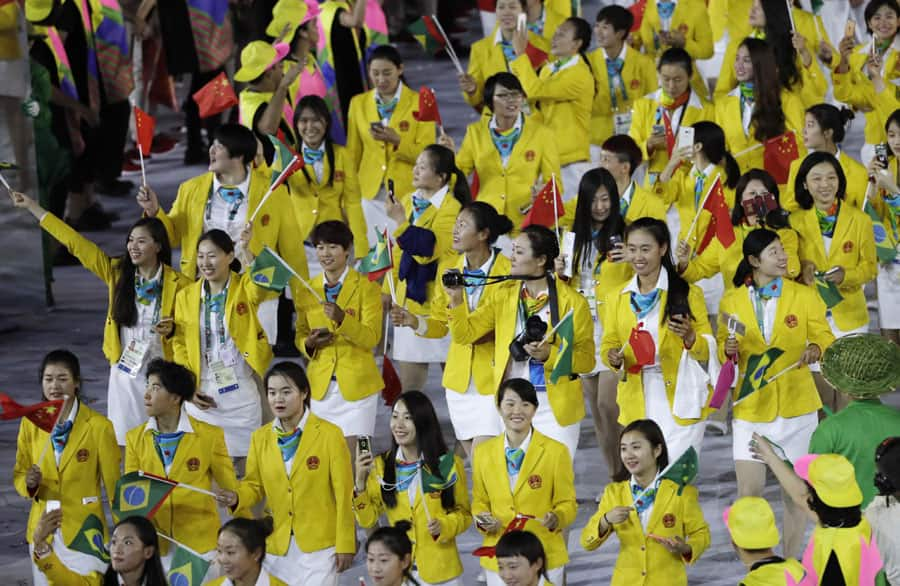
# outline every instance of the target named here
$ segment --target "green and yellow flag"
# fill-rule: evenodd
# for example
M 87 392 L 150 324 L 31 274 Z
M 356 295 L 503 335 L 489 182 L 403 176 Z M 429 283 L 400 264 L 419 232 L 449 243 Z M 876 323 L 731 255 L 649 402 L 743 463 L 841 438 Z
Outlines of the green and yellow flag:
M 275 182 L 280 174 L 290 163 L 296 153 L 276 136 L 268 134 L 268 138 L 274 148 L 274 157 L 270 168 L 272 172 L 271 183 Z
M 761 354 L 751 356 L 748 361 L 746 371 L 735 402 L 742 400 L 751 394 L 759 390 L 768 383 L 765 377 L 768 369 L 784 352 L 781 348 L 774 347 Z
M 114 516 L 119 520 L 133 516 L 143 516 L 149 519 L 154 515 L 172 491 L 177 486 L 176 482 L 169 483 L 153 478 L 142 476 L 136 471 L 122 476 L 117 483 L 114 497 L 111 509 Z
M 422 16 L 407 27 L 407 31 L 411 34 L 422 47 L 426 53 L 433 54 L 437 53 L 445 44 L 443 37 L 433 20 L 430 16 Z
M 455 459 L 453 453 L 447 453 L 440 456 L 438 473 L 434 474 L 425 466 L 421 467 L 423 489 L 425 493 L 439 492 L 452 486 L 457 482 L 458 476 L 455 466 Z
M 253 282 L 260 287 L 271 290 L 280 291 L 286 287 L 294 273 L 290 266 L 276 253 L 266 245 L 254 261 L 250 269 L 250 275 Z
M 379 231 L 377 235 L 377 241 L 366 256 L 360 261 L 359 272 L 367 275 L 370 281 L 375 281 L 392 268 L 391 248 L 386 231 Z
M 679 496 L 682 494 L 684 487 L 691 483 L 697 476 L 699 465 L 699 459 L 696 451 L 691 445 L 678 459 L 671 463 L 667 467 L 661 475 L 659 479 L 668 479 L 676 483 L 679 487 L 677 493 Z
M 870 202 L 866 201 L 864 206 L 864 210 L 872 220 L 877 257 L 880 263 L 889 263 L 893 261 L 897 254 L 896 247 L 897 243 L 894 231 L 893 226 L 889 229 L 884 223 Z
M 210 563 L 195 553 L 180 545 L 179 545 L 172 559 L 168 576 L 170 586 L 200 586 L 203 582 L 209 567 Z
M 106 547 L 104 535 L 104 527 L 101 519 L 92 513 L 85 518 L 84 522 L 72 541 L 67 547 L 72 550 L 87 554 L 95 557 L 104 563 L 110 563 L 110 557 Z
M 825 279 L 825 272 L 816 272 L 814 277 L 817 291 L 828 309 L 831 309 L 844 299 L 836 284 Z
M 556 333 L 560 339 L 560 347 L 557 353 L 550 376 L 550 382 L 554 384 L 562 377 L 569 377 L 572 373 L 574 335 L 574 325 L 573 312 L 571 309 L 560 321 L 556 327 Z

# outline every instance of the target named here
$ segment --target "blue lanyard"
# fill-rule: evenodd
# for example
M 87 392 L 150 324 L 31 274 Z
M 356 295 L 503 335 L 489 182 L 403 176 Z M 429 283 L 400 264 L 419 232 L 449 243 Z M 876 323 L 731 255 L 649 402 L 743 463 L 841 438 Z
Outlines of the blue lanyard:
M 244 199 L 244 193 L 241 191 L 228 213 L 228 221 L 230 222 L 234 221 L 236 215 L 240 208 Z M 211 187 L 211 192 L 206 204 L 205 211 L 205 218 L 207 222 L 211 221 L 212 206 L 213 198 L 218 195 Z

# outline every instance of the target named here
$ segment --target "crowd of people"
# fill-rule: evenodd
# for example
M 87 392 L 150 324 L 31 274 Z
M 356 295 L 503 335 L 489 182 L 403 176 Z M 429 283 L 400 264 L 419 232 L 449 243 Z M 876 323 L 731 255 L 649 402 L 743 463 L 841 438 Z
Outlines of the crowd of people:
M 42 399 L 59 409 L 50 428 L 22 419 L 13 478 L 19 495 L 32 501 L 27 530 L 35 584 L 176 584 L 183 550 L 207 565 L 186 584 L 335 585 L 362 546 L 371 580 L 386 586 L 467 584 L 457 538 L 473 525 L 482 536 L 479 580 L 490 584 L 563 585 L 576 518 L 575 469 L 582 420 L 590 416 L 609 479 L 597 479 L 597 510 L 580 532 L 580 547 L 594 551 L 615 532 L 620 543 L 612 584 L 687 584 L 687 570 L 710 545 L 710 527 L 692 483 L 708 428 L 731 434 L 738 495 L 722 519 L 747 573 L 741 584 L 900 584 L 900 411 L 878 400 L 900 386 L 900 10 L 897 0 L 850 1 L 845 28 L 832 24 L 840 3 L 772 0 L 648 0 L 608 3 L 588 21 L 577 0 L 498 0 L 478 3 L 485 32 L 458 71 L 459 100 L 479 115 L 458 144 L 429 111 L 428 96 L 407 86 L 395 25 L 413 18 L 377 0 L 164 0 L 28 0 L 12 3 L 28 21 L 33 89 L 24 109 L 34 120 L 39 181 L 37 196 L 10 190 L 11 203 L 33 215 L 51 244 L 105 282 L 109 299 L 101 349 L 110 364 L 106 415 L 80 401 L 80 360 L 67 349 L 51 350 L 41 364 Z M 173 95 L 175 75 L 189 75 L 191 95 L 213 82 L 239 86 L 235 117 L 208 116 L 187 96 L 185 164 L 209 163 L 207 171 L 182 183 L 168 210 L 146 180 L 140 184 L 122 255 L 110 256 L 79 231 L 109 225 L 92 193 L 131 193 L 119 176 L 138 154 L 129 152 L 130 96 Z M 145 473 L 175 487 L 145 509 L 129 479 Z M 436 16 L 464 8 L 421 2 L 426 30 L 459 62 Z M 383 397 L 391 406 L 389 450 L 375 452 L 376 412 Z M 782 488 L 781 532 L 763 492 L 769 470 Z M 92 522 L 109 563 L 76 547 Z M 842 147 L 854 116 L 865 118 L 864 144 L 850 152 Z M 433 400 L 445 401 L 457 445 L 446 444 Z M 430 365 L 441 367 L 443 394 L 425 393 Z M 155 135 L 156 153 L 172 148 L 172 136 Z M 722 67 L 708 75 L 717 50 Z

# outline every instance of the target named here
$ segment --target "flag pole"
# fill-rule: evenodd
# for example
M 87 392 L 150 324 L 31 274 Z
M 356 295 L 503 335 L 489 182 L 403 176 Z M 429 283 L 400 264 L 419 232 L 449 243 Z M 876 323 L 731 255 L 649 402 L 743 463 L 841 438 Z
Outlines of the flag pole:
M 192 485 L 174 481 L 140 470 L 138 472 L 139 476 L 163 482 L 173 486 L 176 488 L 183 488 L 191 491 L 196 492 L 216 498 L 218 496 L 214 492 L 198 487 Z
M 7 181 L 5 177 L 0 172 L 0 181 L 7 190 L 7 191 L 12 192 L 12 189 L 10 185 Z
M 162 533 L 157 530 L 158 537 L 159 536 L 180 548 L 183 549 L 196 557 L 203 559 L 203 555 L 174 539 Z
M 792 33 L 796 31 L 794 20 L 792 13 L 792 7 L 791 0 L 785 0 L 791 29 Z M 815 19 L 815 15 L 814 16 Z
M 757 144 L 742 150 L 734 154 L 733 157 L 737 159 L 742 156 L 763 147 L 763 143 L 757 143 Z
M 272 183 L 248 220 L 250 224 L 254 221 L 264 204 L 274 191 L 275 187 L 281 184 L 286 175 L 299 160 L 296 154 L 284 168 L 278 176 L 275 182 Z
M 546 344 L 550 339 L 556 332 L 560 326 L 573 312 L 575 308 L 570 308 L 569 310 L 557 323 L 545 336 L 541 342 L 541 345 Z
M 799 366 L 802 363 L 798 361 L 783 369 L 771 377 L 763 380 L 766 385 L 767 385 L 788 372 Z M 733 402 L 733 406 L 737 405 L 743 401 L 753 393 L 750 393 L 743 397 Z
M 551 176 L 552 194 L 553 200 L 554 222 L 554 232 L 556 236 L 558 247 L 562 248 L 561 247 L 559 232 L 557 200 L 557 184 L 555 178 L 555 173 L 552 173 Z
M 716 184 L 720 180 L 720 175 L 717 174 L 711 184 L 697 210 L 688 230 L 685 234 L 686 236 L 686 240 L 689 240 L 691 235 L 694 230 L 706 203 Z
M 431 17 L 443 38 L 446 44 L 445 47 L 448 54 L 459 74 L 464 74 L 462 67 L 448 36 L 439 21 L 436 15 L 431 15 Z

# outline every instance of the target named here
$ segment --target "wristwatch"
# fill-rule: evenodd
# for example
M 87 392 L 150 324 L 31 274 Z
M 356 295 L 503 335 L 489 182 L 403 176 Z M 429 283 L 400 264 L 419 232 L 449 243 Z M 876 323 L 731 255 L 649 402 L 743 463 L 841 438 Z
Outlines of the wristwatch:
M 34 544 L 33 553 L 34 551 L 34 558 L 37 560 L 43 559 L 52 553 L 52 546 L 48 543 L 43 541 Z

